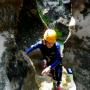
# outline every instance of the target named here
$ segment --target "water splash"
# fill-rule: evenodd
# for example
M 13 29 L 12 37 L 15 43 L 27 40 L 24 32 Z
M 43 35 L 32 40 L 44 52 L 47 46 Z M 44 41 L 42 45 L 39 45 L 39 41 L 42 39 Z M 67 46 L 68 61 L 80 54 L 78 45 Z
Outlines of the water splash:
M 0 33 L 0 90 L 11 90 L 10 87 L 9 82 L 6 76 L 5 69 L 4 64 L 5 66 L 5 62 L 2 60 L 2 56 L 6 48 L 4 45 L 4 44 L 6 40 L 7 34 L 9 33 L 6 32 L 2 32 L 4 33 Z

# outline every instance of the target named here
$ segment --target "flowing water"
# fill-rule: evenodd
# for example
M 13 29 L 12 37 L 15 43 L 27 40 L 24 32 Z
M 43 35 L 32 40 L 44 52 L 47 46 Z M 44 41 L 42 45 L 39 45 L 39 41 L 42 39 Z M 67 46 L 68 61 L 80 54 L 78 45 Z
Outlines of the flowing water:
M 0 33 L 0 90 L 11 90 L 10 87 L 8 79 L 6 75 L 5 68 L 5 63 L 6 62 L 2 61 L 2 56 L 6 48 L 4 45 L 4 44 L 6 40 L 5 36 L 4 35 L 8 33 L 6 32 L 2 33 Z

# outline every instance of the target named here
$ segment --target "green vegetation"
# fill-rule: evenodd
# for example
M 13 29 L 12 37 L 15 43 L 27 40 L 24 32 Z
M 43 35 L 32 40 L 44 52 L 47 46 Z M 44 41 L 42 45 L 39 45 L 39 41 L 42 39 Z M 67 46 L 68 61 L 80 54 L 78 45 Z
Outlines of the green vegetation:
M 55 28 L 53 29 L 56 31 L 58 39 L 59 38 L 62 36 L 62 33 L 59 29 Z
M 43 14 L 44 9 L 40 9 L 39 7 L 38 12 L 40 17 L 45 26 L 46 26 L 47 28 L 50 23 L 50 21 L 48 17 L 44 15 Z

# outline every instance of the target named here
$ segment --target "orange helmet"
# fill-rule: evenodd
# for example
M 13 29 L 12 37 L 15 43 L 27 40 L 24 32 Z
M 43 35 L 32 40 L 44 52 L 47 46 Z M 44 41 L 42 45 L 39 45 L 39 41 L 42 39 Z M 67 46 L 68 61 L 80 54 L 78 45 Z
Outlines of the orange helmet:
M 57 42 L 56 41 L 57 36 L 55 30 L 49 29 L 47 29 L 44 34 L 43 39 L 49 42 L 53 43 Z

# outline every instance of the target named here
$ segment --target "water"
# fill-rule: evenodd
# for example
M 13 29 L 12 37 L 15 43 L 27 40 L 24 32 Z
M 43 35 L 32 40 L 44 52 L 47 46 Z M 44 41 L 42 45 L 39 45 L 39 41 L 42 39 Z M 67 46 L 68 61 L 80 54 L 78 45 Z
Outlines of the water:
M 4 65 L 5 65 L 4 61 L 2 61 L 2 57 L 4 50 L 5 52 L 6 46 L 5 48 L 4 44 L 6 40 L 5 36 L 3 36 L 7 34 L 7 32 L 4 32 L 0 34 L 0 90 L 11 90 L 9 82 L 7 77 L 6 76 L 5 69 Z
M 11 87 L 13 83 L 10 83 L 7 77 L 5 72 L 5 67 L 4 66 L 5 65 L 5 62 L 1 60 L 1 57 L 2 57 L 4 51 L 5 51 L 6 47 L 4 46 L 4 44 L 7 39 L 4 37 L 9 35 L 7 35 L 9 33 L 5 32 L 4 34 L 0 34 L 0 44 L 2 44 L 0 45 L 0 90 L 16 90 L 14 88 L 12 89 L 12 87 Z M 75 89 L 76 90 L 75 88 L 76 86 L 74 86 L 75 84 L 73 85 L 74 81 L 71 86 L 73 86 L 72 88 L 70 88 L 70 90 L 74 90 Z M 17 82 L 16 82 L 17 85 Z M 74 88 L 74 89 L 71 89 Z M 30 74 L 29 75 L 30 76 Z M 26 83 L 26 84 L 28 84 Z M 24 90 L 26 90 L 24 89 Z M 40 79 L 41 80 L 41 79 Z M 15 84 L 15 83 L 14 84 Z M 68 90 L 69 90 L 69 89 Z

